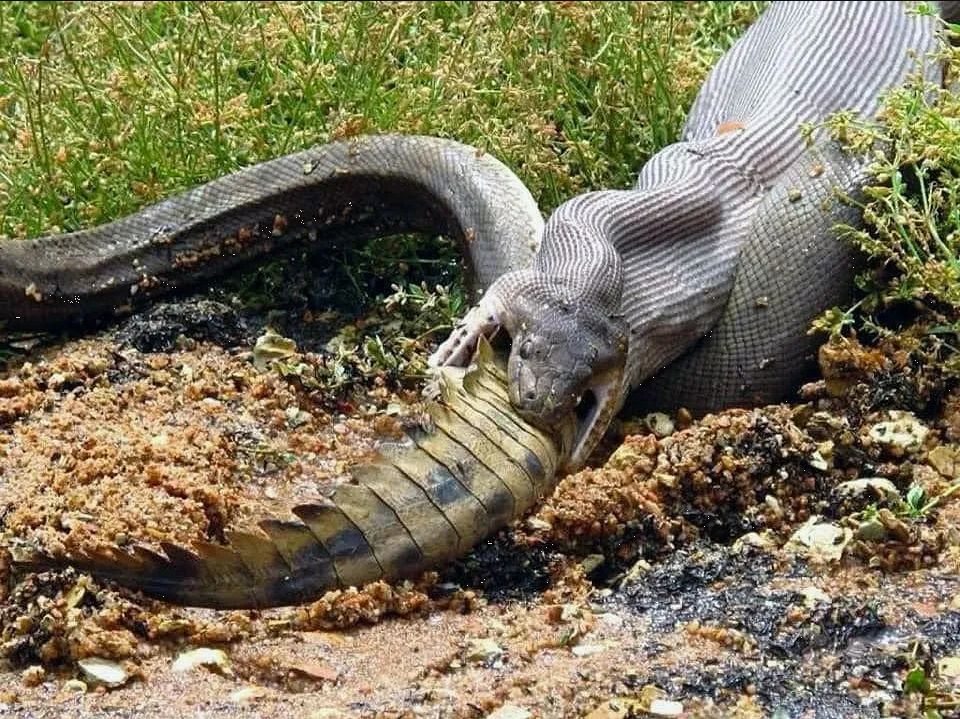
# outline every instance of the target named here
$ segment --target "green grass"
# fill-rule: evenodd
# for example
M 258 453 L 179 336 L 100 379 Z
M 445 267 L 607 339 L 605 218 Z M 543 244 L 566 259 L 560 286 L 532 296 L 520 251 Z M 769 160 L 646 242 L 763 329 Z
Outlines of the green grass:
M 960 96 L 955 89 L 929 83 L 917 74 L 885 96 L 877 118 L 860 118 L 840 112 L 825 123 L 839 142 L 870 159 L 868 184 L 860 203 L 864 221 L 858 226 L 838 226 L 838 236 L 860 248 L 871 260 L 870 266 L 857 280 L 863 295 L 853 307 L 832 308 L 814 323 L 815 328 L 828 331 L 837 339 L 851 328 L 896 341 L 910 350 L 922 343 L 933 345 L 948 372 L 960 377 L 960 173 Z M 943 43 L 938 57 L 954 80 L 960 75 L 960 45 Z M 960 26 L 949 26 L 954 42 L 960 35 Z M 904 316 L 912 320 L 904 325 Z
M 629 186 L 642 163 L 652 152 L 675 139 L 687 110 L 707 70 L 763 7 L 763 2 L 541 3 L 400 2 L 58 3 L 0 3 L 0 219 L 0 237 L 24 237 L 78 229 L 122 216 L 163 197 L 248 165 L 350 134 L 393 131 L 448 136 L 487 149 L 517 171 L 546 212 L 574 194 L 590 189 Z
M 245 166 L 347 135 L 394 131 L 452 137 L 485 149 L 510 165 L 533 192 L 545 214 L 578 192 L 631 185 L 638 169 L 653 152 L 676 139 L 687 110 L 709 69 L 764 7 L 764 2 L 554 2 L 548 3 L 442 2 L 210 3 L 188 2 L 10 2 L 0 4 L 0 231 L 0 240 L 69 231 L 109 221 L 170 195 Z M 927 302 L 942 311 L 929 331 L 960 345 L 960 179 L 960 104 L 955 97 L 915 85 L 892 95 L 879 128 L 841 117 L 833 125 L 854 139 L 893 149 L 879 161 L 865 207 L 867 223 L 845 233 L 891 272 L 860 278 L 867 295 L 855 308 L 835 308 L 815 324 L 838 335 L 852 326 L 883 330 L 876 311 L 897 302 Z M 370 280 L 381 251 L 338 259 L 357 284 Z

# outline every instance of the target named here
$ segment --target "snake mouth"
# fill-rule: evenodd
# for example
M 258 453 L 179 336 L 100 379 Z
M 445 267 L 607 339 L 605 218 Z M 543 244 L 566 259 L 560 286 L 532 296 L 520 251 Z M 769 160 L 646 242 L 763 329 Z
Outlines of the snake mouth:
M 622 374 L 617 369 L 597 375 L 580 397 L 574 409 L 577 421 L 572 450 L 566 467 L 569 472 L 575 471 L 584 465 L 602 437 L 614 411 L 613 405 Z
M 599 407 L 595 393 L 591 387 L 585 391 L 581 396 L 575 408 L 575 413 L 577 420 L 577 429 L 574 441 L 575 443 L 574 448 L 580 445 L 592 426 L 595 424 Z

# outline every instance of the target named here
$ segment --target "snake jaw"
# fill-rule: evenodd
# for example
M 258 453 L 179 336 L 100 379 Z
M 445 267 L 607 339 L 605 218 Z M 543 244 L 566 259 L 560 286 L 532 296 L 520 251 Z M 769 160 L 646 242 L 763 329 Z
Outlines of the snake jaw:
M 576 431 L 568 458 L 563 468 L 566 473 L 576 472 L 585 464 L 605 433 L 617 410 L 617 402 L 623 375 L 624 367 L 621 363 L 593 376 L 593 380 L 578 402 L 576 409 L 577 417 Z M 592 401 L 588 401 L 588 396 L 592 396 Z

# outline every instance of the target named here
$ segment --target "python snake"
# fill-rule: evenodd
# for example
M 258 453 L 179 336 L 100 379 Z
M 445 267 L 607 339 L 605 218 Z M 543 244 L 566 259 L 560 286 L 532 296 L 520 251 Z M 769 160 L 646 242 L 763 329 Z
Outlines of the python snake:
M 588 192 L 566 201 L 544 222 L 533 198 L 511 171 L 493 157 L 451 140 L 413 136 L 369 136 L 333 143 L 241 170 L 104 226 L 66 235 L 0 243 L 0 317 L 11 327 L 49 327 L 92 315 L 128 311 L 172 290 L 189 286 L 270 253 L 338 240 L 405 231 L 441 233 L 457 238 L 464 253 L 474 307 L 430 359 L 435 367 L 467 365 L 485 339 L 503 329 L 512 341 L 505 374 L 515 421 L 504 418 L 507 401 L 492 402 L 479 414 L 460 413 L 463 424 L 532 437 L 527 421 L 560 443 L 509 460 L 534 483 L 515 508 L 451 545 L 458 554 L 540 497 L 551 485 L 523 463 L 561 463 L 566 471 L 582 466 L 614 416 L 626 407 L 687 407 L 696 412 L 782 400 L 812 371 L 817 340 L 806 333 L 813 317 L 848 298 L 861 259 L 832 233 L 836 223 L 859 223 L 857 204 L 838 201 L 839 194 L 855 198 L 867 179 L 866 161 L 837 149 L 823 129 L 806 142 L 799 125 L 819 123 L 838 110 L 873 116 L 884 91 L 901 83 L 915 70 L 939 85 L 944 69 L 926 56 L 936 50 L 939 20 L 895 2 L 773 2 L 711 70 L 688 115 L 681 139 L 650 158 L 632 189 Z M 343 494 L 344 512 L 308 508 L 296 513 L 312 530 L 276 522 L 263 527 L 273 543 L 239 534 L 235 554 L 207 546 L 199 558 L 179 550 L 109 560 L 132 574 L 165 576 L 154 588 L 162 596 L 220 606 L 288 602 L 330 587 L 413 571 L 445 558 L 452 550 L 425 552 L 418 528 L 399 517 L 413 499 L 383 499 L 390 490 L 367 472 L 372 491 L 387 510 L 366 531 L 350 518 L 357 498 Z M 327 579 L 302 580 L 323 557 L 327 567 L 362 544 L 373 558 L 362 572 L 349 562 Z M 230 584 L 234 593 L 170 589 L 174 578 L 190 575 L 201 585 Z M 250 594 L 252 586 L 278 580 L 287 567 L 286 590 Z M 455 530 L 470 520 L 446 517 L 449 506 L 432 495 L 431 503 Z M 392 469 L 427 495 L 438 487 Z M 463 467 L 454 461 L 442 469 L 466 486 Z M 960 3 L 939 3 L 942 17 L 955 19 Z M 478 401 L 473 395 L 451 401 L 458 408 Z M 87 564 L 102 571 L 109 561 L 100 559 Z M 417 512 L 430 510 L 418 493 Z

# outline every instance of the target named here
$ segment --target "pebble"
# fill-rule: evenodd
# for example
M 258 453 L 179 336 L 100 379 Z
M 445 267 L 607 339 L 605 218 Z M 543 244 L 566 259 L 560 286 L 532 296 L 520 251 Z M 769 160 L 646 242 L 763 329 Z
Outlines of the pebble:
M 502 647 L 493 640 L 488 639 L 476 639 L 471 641 L 468 647 L 466 658 L 468 661 L 477 663 L 490 661 L 501 655 L 504 651 Z
M 816 450 L 810 457 L 808 461 L 811 467 L 822 471 L 826 471 L 830 468 L 830 464 L 823 456 L 820 450 Z
M 868 432 L 870 439 L 886 447 L 890 452 L 896 456 L 919 450 L 926 439 L 929 430 L 911 413 L 900 411 L 889 411 L 889 421 L 879 422 L 871 426 Z
M 581 566 L 584 572 L 588 574 L 592 572 L 602 565 L 605 561 L 605 556 L 601 554 L 588 554 L 581 562 Z
M 268 691 L 262 687 L 252 685 L 240 688 L 229 695 L 229 700 L 234 703 L 243 704 L 249 703 L 263 698 L 268 695 Z
M 938 674 L 942 677 L 947 677 L 953 679 L 960 678 L 960 656 L 948 656 L 940 659 L 937 663 Z
M 896 486 L 888 479 L 880 477 L 865 477 L 843 482 L 837 485 L 835 489 L 838 494 L 846 496 L 860 496 L 868 493 L 877 496 L 884 496 L 889 499 L 899 498 L 900 494 Z
M 493 712 L 487 715 L 487 719 L 528 719 L 533 715 L 530 711 L 522 707 L 509 704 L 505 704 Z
M 837 561 L 841 558 L 843 551 L 853 534 L 851 530 L 843 528 L 831 523 L 821 522 L 819 517 L 813 516 L 807 522 L 795 531 L 785 546 L 786 549 L 805 554 L 812 557 L 827 561 Z
M 292 406 L 285 409 L 284 413 L 288 424 L 292 428 L 296 428 L 306 424 L 312 420 L 312 416 L 309 412 L 302 410 L 294 406 Z
M 268 330 L 264 335 L 257 338 L 252 352 L 254 366 L 260 371 L 265 371 L 271 361 L 288 358 L 297 352 L 296 342 Z
M 531 516 L 527 521 L 527 525 L 530 530 L 537 531 L 548 531 L 552 529 L 551 523 L 547 521 L 534 516 Z
M 606 647 L 599 645 L 577 645 L 571 648 L 571 653 L 575 656 L 579 658 L 590 656 L 601 653 L 606 650 Z
M 802 589 L 800 592 L 804 599 L 804 603 L 808 608 L 813 608 L 819 603 L 823 603 L 828 604 L 832 602 L 831 597 L 815 586 L 810 586 Z
M 856 535 L 858 539 L 865 541 L 881 541 L 887 536 L 887 530 L 883 523 L 877 519 L 871 518 L 860 523 L 857 529 Z
M 214 667 L 224 670 L 228 669 L 229 663 L 226 653 L 221 650 L 201 647 L 181 653 L 176 659 L 172 666 L 173 671 L 178 672 L 188 671 L 196 668 L 200 666 L 207 666 Z
M 121 665 L 114 661 L 99 657 L 89 657 L 78 660 L 77 664 L 85 676 L 90 680 L 108 686 L 115 687 L 123 685 L 129 679 L 129 675 Z
M 671 700 L 659 699 L 654 699 L 650 704 L 649 713 L 655 716 L 672 717 L 680 716 L 683 712 L 683 706 L 681 702 Z
M 289 665 L 289 669 L 312 680 L 320 682 L 334 682 L 338 679 L 340 674 L 338 670 L 325 662 L 319 661 L 304 661 Z
M 313 712 L 309 715 L 310 719 L 349 719 L 353 716 L 336 708 L 324 707 Z
M 24 670 L 21 675 L 22 682 L 25 686 L 32 687 L 37 686 L 42 683 L 46 676 L 46 673 L 43 667 L 39 665 L 33 665 Z
M 760 533 L 754 532 L 750 532 L 739 537 L 734 543 L 732 550 L 736 553 L 742 553 L 746 547 L 754 547 L 764 549 L 771 549 L 777 546 L 777 542 L 771 535 L 769 531 L 765 530 Z
M 945 477 L 952 479 L 960 478 L 960 451 L 956 447 L 944 445 L 940 445 L 929 452 L 927 459 L 929 464 L 938 472 Z
M 669 416 L 661 412 L 656 412 L 645 415 L 644 422 L 645 426 L 658 438 L 664 438 L 672 434 L 675 429 L 675 424 Z

